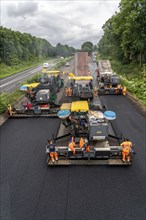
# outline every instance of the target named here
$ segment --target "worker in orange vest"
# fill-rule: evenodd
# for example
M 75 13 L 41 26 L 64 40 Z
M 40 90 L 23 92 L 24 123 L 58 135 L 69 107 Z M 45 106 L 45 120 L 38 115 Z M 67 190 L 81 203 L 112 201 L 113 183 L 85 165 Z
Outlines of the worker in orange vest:
M 55 147 L 55 143 L 54 145 L 52 140 L 48 140 L 48 143 L 47 148 L 49 149 L 49 153 L 51 158 L 51 160 L 54 164 L 55 160 L 58 161 L 58 157 Z
M 66 98 L 69 94 L 69 90 L 67 86 L 65 89 Z
M 84 152 L 90 152 L 90 146 L 88 142 L 88 141 L 83 139 L 84 141 L 84 143 L 82 149 L 86 151 Z
M 127 90 L 125 86 L 124 87 L 122 93 L 123 91 L 123 95 L 126 95 Z
M 76 144 L 74 140 L 74 136 L 73 138 L 72 136 L 68 146 L 73 153 L 74 155 L 75 153 L 75 148 Z
M 89 143 L 86 143 L 85 146 L 85 152 L 90 152 L 90 147 Z
M 121 84 L 118 84 L 117 87 L 117 89 L 121 89 Z
M 9 103 L 7 109 L 7 114 L 8 116 L 12 116 L 12 107 Z
M 79 143 L 79 147 L 82 148 L 83 148 L 85 144 L 85 140 L 81 137 Z
M 132 144 L 132 142 L 128 141 L 130 140 L 126 138 L 124 141 L 125 142 L 123 142 L 119 145 L 122 146 L 122 161 L 125 162 L 126 162 L 127 159 L 127 162 L 130 162 L 130 155 Z
M 72 90 L 69 86 L 68 91 L 68 96 L 72 96 Z

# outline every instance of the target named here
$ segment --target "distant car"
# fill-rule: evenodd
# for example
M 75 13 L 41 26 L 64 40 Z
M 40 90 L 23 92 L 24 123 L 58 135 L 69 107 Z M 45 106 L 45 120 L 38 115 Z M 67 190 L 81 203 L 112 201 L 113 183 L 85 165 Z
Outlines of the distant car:
M 70 63 L 68 61 L 66 64 L 66 67 L 70 66 Z
M 64 59 L 64 57 L 59 57 L 62 59 Z
M 49 67 L 49 64 L 48 63 L 44 63 L 43 66 L 43 68 L 45 68 Z

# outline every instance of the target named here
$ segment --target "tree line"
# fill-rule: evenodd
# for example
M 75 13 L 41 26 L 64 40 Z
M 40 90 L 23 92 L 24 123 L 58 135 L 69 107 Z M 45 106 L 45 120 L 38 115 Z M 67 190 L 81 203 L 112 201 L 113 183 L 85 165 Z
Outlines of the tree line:
M 38 38 L 27 33 L 22 33 L 18 31 L 14 31 L 10 29 L 0 26 L 0 62 L 5 64 L 9 66 L 16 65 L 17 65 L 21 62 L 26 62 L 32 60 L 36 58 L 42 59 L 43 58 L 59 56 L 67 57 L 71 55 L 76 51 L 73 47 L 69 47 L 68 45 L 63 45 L 59 43 L 54 48 L 47 40 L 40 38 Z
M 116 12 L 110 19 L 106 21 L 102 28 L 104 32 L 104 33 L 101 39 L 98 44 L 98 50 L 101 55 L 107 58 L 120 61 L 124 64 L 128 64 L 132 62 L 140 63 L 140 66 L 146 62 L 146 10 L 145 6 L 146 6 L 145 0 L 131 0 L 129 1 L 125 0 L 121 0 L 120 4 L 119 5 L 119 12 Z

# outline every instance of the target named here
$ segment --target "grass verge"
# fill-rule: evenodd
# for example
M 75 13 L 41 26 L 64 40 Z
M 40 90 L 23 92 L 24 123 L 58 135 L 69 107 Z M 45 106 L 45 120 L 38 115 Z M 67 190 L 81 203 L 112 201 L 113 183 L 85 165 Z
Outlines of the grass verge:
M 112 66 L 115 72 L 119 75 L 121 79 L 121 83 L 127 87 L 127 89 L 133 96 L 138 98 L 143 104 L 146 108 L 146 86 L 145 88 L 146 82 L 146 65 L 142 65 L 144 66 L 141 68 L 139 68 L 139 66 L 135 64 L 125 65 L 121 65 L 120 63 L 111 61 Z
M 0 63 L 0 68 L 1 72 L 0 74 L 0 78 L 4 78 L 18 73 L 19 72 L 20 72 L 33 67 L 37 65 L 41 64 L 45 62 L 49 62 L 47 61 L 52 58 L 44 58 L 46 59 L 34 59 L 33 61 L 23 62 L 18 65 L 12 66 L 8 66 L 2 63 Z
M 18 88 L 17 90 L 10 94 L 11 93 L 6 92 L 2 92 L 0 95 L 0 114 L 4 113 L 6 111 L 8 104 L 12 104 L 18 100 L 23 94 L 23 92 L 21 92 Z

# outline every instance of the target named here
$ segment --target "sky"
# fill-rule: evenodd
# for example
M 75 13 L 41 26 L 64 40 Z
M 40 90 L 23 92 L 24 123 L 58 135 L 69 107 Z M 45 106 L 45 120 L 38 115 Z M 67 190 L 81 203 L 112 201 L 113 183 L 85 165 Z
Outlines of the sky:
M 63 0 L 59 1 L 55 0 L 25 0 L 21 0 L 17 1 L 13 0 L 1 0 L 1 26 L 17 31 L 24 33 L 29 33 L 34 36 L 46 39 L 50 42 L 52 46 L 56 46 L 57 43 L 66 44 L 75 48 L 80 49 L 82 44 L 87 41 L 91 41 L 96 46 L 103 34 L 102 27 L 107 20 L 117 11 L 120 1 L 121 0 Z

